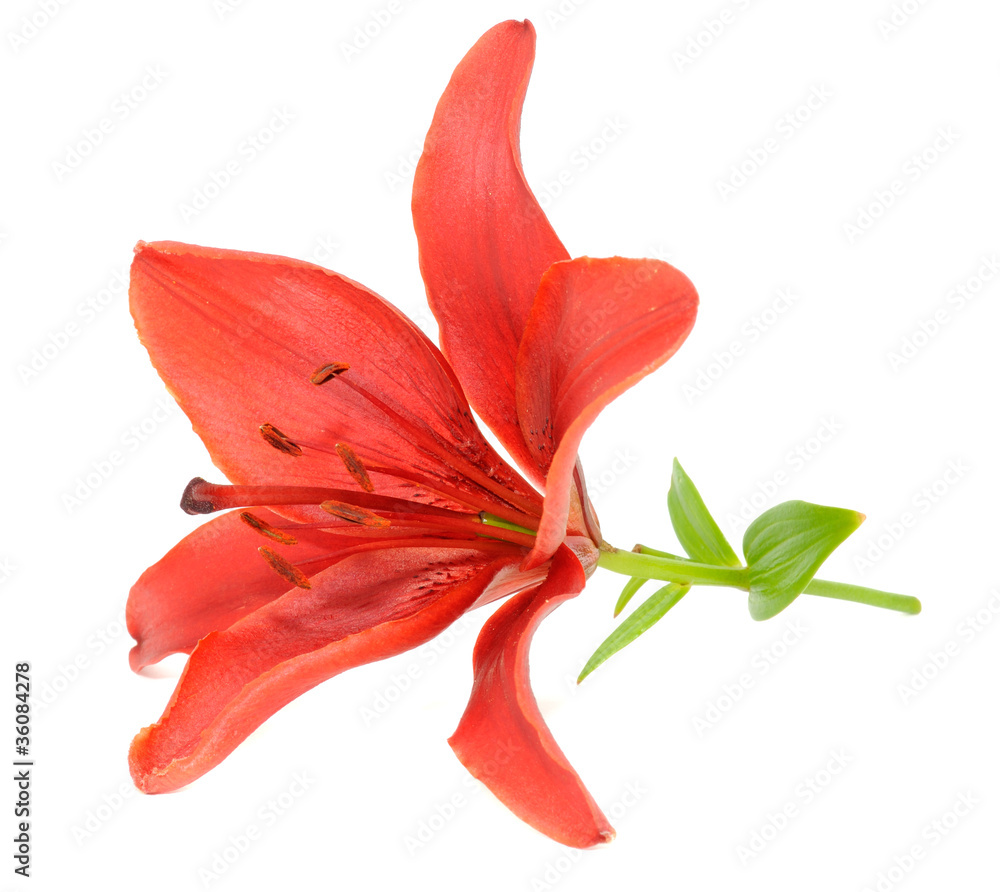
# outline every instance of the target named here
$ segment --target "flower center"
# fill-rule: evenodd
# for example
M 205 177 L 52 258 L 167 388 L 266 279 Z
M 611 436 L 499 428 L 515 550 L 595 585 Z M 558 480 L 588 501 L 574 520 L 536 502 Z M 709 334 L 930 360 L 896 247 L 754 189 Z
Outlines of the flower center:
M 332 550 L 326 558 L 338 559 L 368 547 L 441 546 L 455 547 L 459 543 L 482 550 L 493 550 L 498 546 L 531 549 L 536 535 L 533 529 L 513 524 L 487 512 L 467 513 L 372 493 L 321 487 L 215 484 L 195 477 L 186 485 L 180 505 L 188 514 L 207 514 L 222 510 L 256 507 L 275 508 L 280 517 L 282 508 L 317 508 L 330 517 L 311 521 L 284 519 L 271 523 L 246 510 L 240 512 L 240 519 L 252 530 L 275 543 L 291 547 L 297 545 L 302 531 L 317 530 L 330 533 Z M 310 589 L 309 575 L 301 565 L 322 563 L 325 557 L 314 555 L 300 564 L 290 561 L 269 547 L 262 545 L 257 550 L 273 570 L 293 585 Z
M 305 531 L 319 531 L 320 538 L 329 534 L 331 554 L 294 563 L 263 544 L 257 549 L 269 566 L 287 581 L 299 587 L 311 588 L 304 564 L 324 566 L 358 549 L 442 543 L 454 548 L 457 541 L 475 549 L 533 548 L 540 517 L 540 498 L 530 490 L 520 494 L 454 449 L 438 456 L 445 459 L 448 472 L 392 467 L 392 457 L 375 447 L 366 452 L 377 457 L 374 462 L 362 459 L 351 445 L 322 431 L 315 435 L 296 430 L 287 433 L 268 421 L 257 428 L 262 440 L 294 463 L 308 453 L 320 454 L 342 467 L 358 489 L 292 485 L 217 485 L 196 477 L 188 484 L 181 500 L 181 509 L 190 514 L 204 514 L 222 510 L 272 507 L 279 520 L 267 521 L 250 511 L 241 511 L 240 518 L 251 529 L 275 544 L 294 548 Z M 337 387 L 348 387 L 366 399 L 381 413 L 408 429 L 395 413 L 350 379 L 348 362 L 329 362 L 315 369 L 308 380 L 318 387 L 338 379 Z M 380 483 L 389 479 L 392 496 L 377 493 L 373 474 Z M 437 454 L 430 437 L 422 446 L 428 456 Z M 427 502 L 407 499 L 409 493 Z

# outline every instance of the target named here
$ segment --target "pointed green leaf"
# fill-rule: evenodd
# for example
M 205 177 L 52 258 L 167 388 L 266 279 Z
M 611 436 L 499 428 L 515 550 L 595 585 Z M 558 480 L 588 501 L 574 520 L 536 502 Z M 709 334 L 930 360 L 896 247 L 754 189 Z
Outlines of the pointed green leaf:
M 578 677 L 578 683 L 614 654 L 626 646 L 651 627 L 669 611 L 689 590 L 690 586 L 671 583 L 658 590 L 628 617 L 619 626 L 597 649 L 588 661 Z
M 825 560 L 864 521 L 864 515 L 845 509 L 822 506 L 800 501 L 788 501 L 768 510 L 753 522 L 744 534 L 743 547 L 749 574 L 749 609 L 753 619 L 762 620 L 774 616 L 790 604 L 806 587 Z
M 671 521 L 678 539 L 690 558 L 701 563 L 737 567 L 742 564 L 706 507 L 698 491 L 675 457 L 668 499 L 668 507 Z
M 640 577 L 633 577 L 627 581 L 623 589 L 615 606 L 614 613 L 614 617 L 617 617 L 627 605 L 631 599 L 648 580 L 648 579 Z

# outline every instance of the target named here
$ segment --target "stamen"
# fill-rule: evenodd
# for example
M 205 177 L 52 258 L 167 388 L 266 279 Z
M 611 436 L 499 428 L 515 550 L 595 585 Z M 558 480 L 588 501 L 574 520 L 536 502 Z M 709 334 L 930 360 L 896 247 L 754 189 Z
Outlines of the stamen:
M 302 456 L 302 450 L 297 444 L 292 441 L 279 430 L 269 423 L 265 423 L 260 426 L 259 431 L 264 440 L 271 446 L 281 452 L 295 456 Z
M 266 522 L 249 512 L 240 512 L 240 519 L 245 523 L 261 534 L 281 544 L 287 545 L 291 546 L 297 544 L 298 540 L 293 536 L 282 532 Z
M 350 446 L 338 442 L 335 447 L 337 452 L 349 473 L 362 489 L 369 493 L 374 493 L 374 487 L 363 463 Z
M 314 371 L 310 377 L 310 381 L 315 385 L 320 385 L 343 373 L 350 368 L 349 364 L 341 362 L 332 362 L 320 367 Z
M 385 528 L 390 526 L 389 520 L 363 508 L 342 502 L 331 500 L 323 502 L 319 507 L 332 515 L 348 521 L 368 527 L 379 528 Z
M 311 584 L 308 578 L 297 568 L 285 559 L 266 546 L 259 546 L 258 551 L 271 568 L 287 581 L 300 588 L 311 589 Z

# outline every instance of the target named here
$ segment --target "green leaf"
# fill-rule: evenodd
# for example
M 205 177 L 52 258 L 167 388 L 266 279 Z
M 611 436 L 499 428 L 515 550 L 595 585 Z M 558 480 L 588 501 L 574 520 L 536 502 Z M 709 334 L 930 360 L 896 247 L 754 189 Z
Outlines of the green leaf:
M 674 458 L 670 489 L 668 495 L 668 507 L 671 521 L 678 539 L 687 553 L 693 560 L 707 564 L 738 567 L 742 564 L 706 507 L 698 491 L 677 460 Z
M 609 658 L 650 628 L 670 610 L 689 590 L 690 586 L 671 583 L 658 590 L 628 617 L 619 626 L 597 649 L 588 661 L 578 677 L 578 683 Z
M 614 613 L 614 617 L 617 617 L 627 605 L 631 599 L 648 580 L 648 579 L 640 577 L 634 577 L 627 581 L 623 589 L 615 606 Z
M 743 547 L 749 574 L 749 607 L 752 618 L 756 620 L 768 619 L 787 607 L 806 587 L 827 557 L 864 521 L 864 515 L 845 509 L 822 506 L 800 501 L 788 501 L 768 510 L 753 522 L 744 534 Z

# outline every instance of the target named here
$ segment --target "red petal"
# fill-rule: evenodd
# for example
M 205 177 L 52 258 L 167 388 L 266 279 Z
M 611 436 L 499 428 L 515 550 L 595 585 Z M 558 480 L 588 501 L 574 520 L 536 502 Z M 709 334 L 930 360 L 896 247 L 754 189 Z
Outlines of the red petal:
M 190 653 L 200 639 L 210 632 L 227 628 L 243 616 L 285 593 L 290 586 L 260 558 L 257 548 L 269 542 L 240 519 L 240 511 L 222 515 L 202 525 L 179 542 L 159 561 L 147 569 L 131 589 L 127 605 L 128 632 L 138 641 L 129 654 L 131 669 L 138 671 L 172 653 L 181 652 Z M 298 563 L 321 557 L 309 570 L 316 573 L 334 561 L 338 537 L 316 530 L 294 530 L 298 544 L 288 547 L 287 553 Z M 282 524 L 284 519 L 264 508 L 252 508 L 252 515 L 274 526 Z
M 219 763 L 272 713 L 317 684 L 349 668 L 395 655 L 430 640 L 471 607 L 490 585 L 515 572 L 524 551 L 489 547 L 479 550 L 452 548 L 398 548 L 353 555 L 312 578 L 312 589 L 294 589 L 221 631 L 208 634 L 194 650 L 160 721 L 143 729 L 134 739 L 128 756 L 135 785 L 147 793 L 167 792 L 192 781 Z
M 138 244 L 131 274 L 130 301 L 137 328 L 156 368 L 202 438 L 217 465 L 233 482 L 323 486 L 358 489 L 358 478 L 335 448 L 341 442 L 366 465 L 379 493 L 431 503 L 448 501 L 424 488 L 420 481 L 470 493 L 478 508 L 499 504 L 506 488 L 520 492 L 527 503 L 537 505 L 538 497 L 498 456 L 479 433 L 453 373 L 435 346 L 402 314 L 364 286 L 309 263 L 273 256 L 165 243 Z M 350 367 L 316 385 L 310 378 L 329 363 L 346 363 Z M 411 475 L 404 481 L 374 471 L 383 466 Z M 279 431 L 264 439 L 259 427 L 267 422 Z M 292 441 L 282 452 L 272 444 Z
M 517 595 L 499 608 L 482 630 L 474 651 L 475 680 L 469 704 L 449 743 L 468 770 L 481 781 L 518 817 L 562 844 L 583 848 L 614 839 L 613 829 L 554 740 L 541 715 L 529 685 L 528 651 L 531 639 L 540 621 L 562 602 L 578 594 L 586 584 L 582 566 L 573 553 L 563 546 L 556 552 L 547 580 L 540 586 Z
M 578 446 L 585 430 L 610 401 L 664 363 L 679 347 L 694 325 L 698 300 L 693 284 L 679 271 L 661 260 L 613 258 L 603 259 L 580 258 L 554 264 L 543 276 L 517 359 L 516 380 L 520 423 L 525 439 L 547 473 L 545 506 L 537 543 L 527 566 L 538 565 L 554 552 L 565 533 Z
M 519 140 L 521 110 L 534 57 L 535 31 L 529 22 L 508 21 L 491 29 L 475 44 L 456 69 L 438 105 L 414 179 L 412 210 L 420 252 L 420 264 L 431 307 L 439 323 L 442 348 L 461 380 L 470 403 L 529 475 L 536 474 L 537 458 L 526 449 L 518 427 L 514 383 L 514 360 L 541 276 L 553 262 L 569 258 L 527 184 L 521 167 Z

